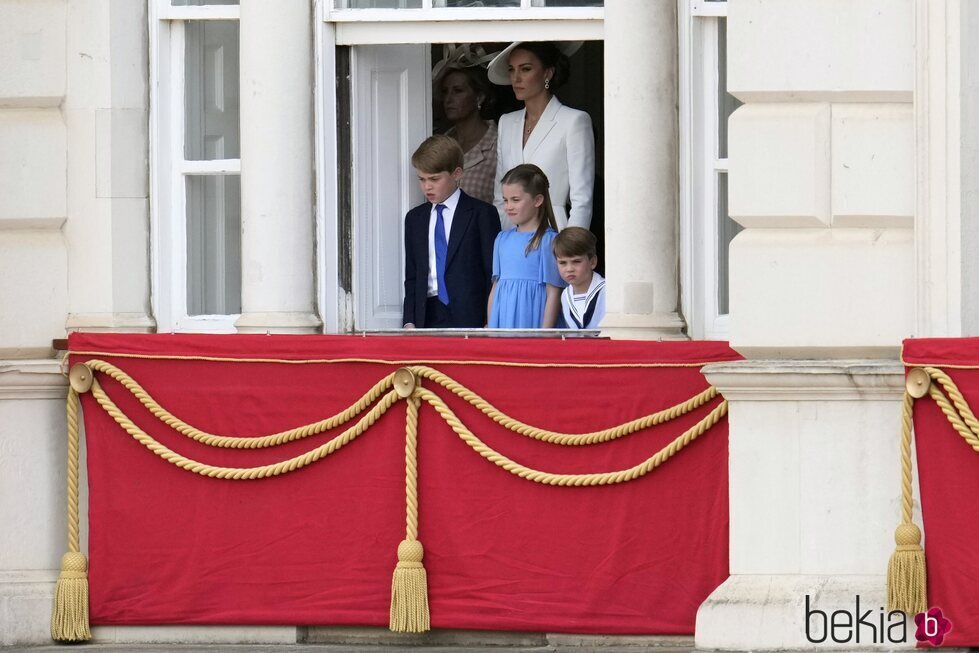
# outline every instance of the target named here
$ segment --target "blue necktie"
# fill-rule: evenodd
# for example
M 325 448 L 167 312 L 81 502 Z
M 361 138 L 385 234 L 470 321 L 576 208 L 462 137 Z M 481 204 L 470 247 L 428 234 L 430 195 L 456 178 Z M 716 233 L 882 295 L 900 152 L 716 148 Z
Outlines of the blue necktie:
M 445 305 L 449 305 L 449 299 L 445 281 L 445 272 L 447 253 L 447 239 L 443 214 L 446 206 L 442 204 L 436 204 L 437 217 L 434 234 L 434 243 L 438 292 L 438 298 Z

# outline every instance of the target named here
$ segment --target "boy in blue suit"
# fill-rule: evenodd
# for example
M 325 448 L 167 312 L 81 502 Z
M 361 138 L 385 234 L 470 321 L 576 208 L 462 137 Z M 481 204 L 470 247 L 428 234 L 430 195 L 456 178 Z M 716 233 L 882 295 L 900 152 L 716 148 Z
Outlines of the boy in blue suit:
M 427 202 L 410 210 L 405 217 L 405 296 L 403 308 L 403 328 L 480 328 L 486 325 L 487 300 L 492 284 L 493 246 L 501 225 L 495 206 L 469 196 L 458 187 L 463 174 L 464 154 L 455 139 L 442 135 L 435 135 L 425 140 L 414 153 L 411 160 Z

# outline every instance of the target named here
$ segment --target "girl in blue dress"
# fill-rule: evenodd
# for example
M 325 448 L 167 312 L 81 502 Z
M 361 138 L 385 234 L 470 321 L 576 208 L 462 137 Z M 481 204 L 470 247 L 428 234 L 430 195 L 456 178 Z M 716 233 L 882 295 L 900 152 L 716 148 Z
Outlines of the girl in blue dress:
M 551 245 L 556 234 L 556 222 L 549 195 L 549 182 L 539 167 L 532 164 L 521 164 L 507 172 L 502 179 L 505 214 L 515 226 L 500 233 L 494 243 L 493 284 L 488 304 L 489 328 L 554 328 L 561 310 L 560 294 L 565 284 L 561 278 L 553 254 Z

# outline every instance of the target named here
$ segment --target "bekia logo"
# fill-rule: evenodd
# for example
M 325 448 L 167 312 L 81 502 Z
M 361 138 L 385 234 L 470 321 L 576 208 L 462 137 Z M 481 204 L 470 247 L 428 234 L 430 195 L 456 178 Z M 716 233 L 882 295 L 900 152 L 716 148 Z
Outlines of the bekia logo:
M 806 594 L 805 599 L 805 633 L 808 641 L 815 644 L 824 643 L 828 639 L 837 644 L 853 643 L 857 644 L 864 643 L 882 644 L 887 643 L 904 643 L 907 639 L 907 629 L 904 614 L 899 611 L 885 612 L 883 607 L 861 610 L 860 596 L 855 594 L 855 604 L 853 612 L 841 609 L 830 613 L 812 608 L 810 595 Z
M 810 643 L 818 644 L 830 641 L 839 644 L 853 643 L 882 644 L 907 642 L 907 624 L 904 614 L 899 611 L 887 611 L 882 607 L 862 609 L 860 595 L 855 595 L 853 612 L 843 609 L 828 612 L 812 608 L 811 597 L 807 594 L 805 598 L 805 636 Z M 919 642 L 926 642 L 933 646 L 940 646 L 946 635 L 952 628 L 951 621 L 944 616 L 940 608 L 935 607 L 913 617 L 917 627 L 914 637 Z
M 936 647 L 941 645 L 945 636 L 952 628 L 951 621 L 944 617 L 941 608 L 934 607 L 923 613 L 919 613 L 913 618 L 917 627 L 915 634 L 915 639 L 919 642 L 927 642 Z

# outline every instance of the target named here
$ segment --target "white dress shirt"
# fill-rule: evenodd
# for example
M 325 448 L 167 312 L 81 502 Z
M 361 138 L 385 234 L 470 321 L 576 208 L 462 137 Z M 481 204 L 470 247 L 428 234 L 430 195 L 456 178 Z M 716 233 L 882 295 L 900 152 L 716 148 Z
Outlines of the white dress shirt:
M 434 297 L 438 295 L 438 285 L 435 248 L 435 229 L 437 218 L 436 202 L 431 207 L 428 240 L 429 269 L 427 297 Z M 457 188 L 453 194 L 440 203 L 447 207 L 442 211 L 446 238 L 448 244 L 454 214 L 462 192 Z

